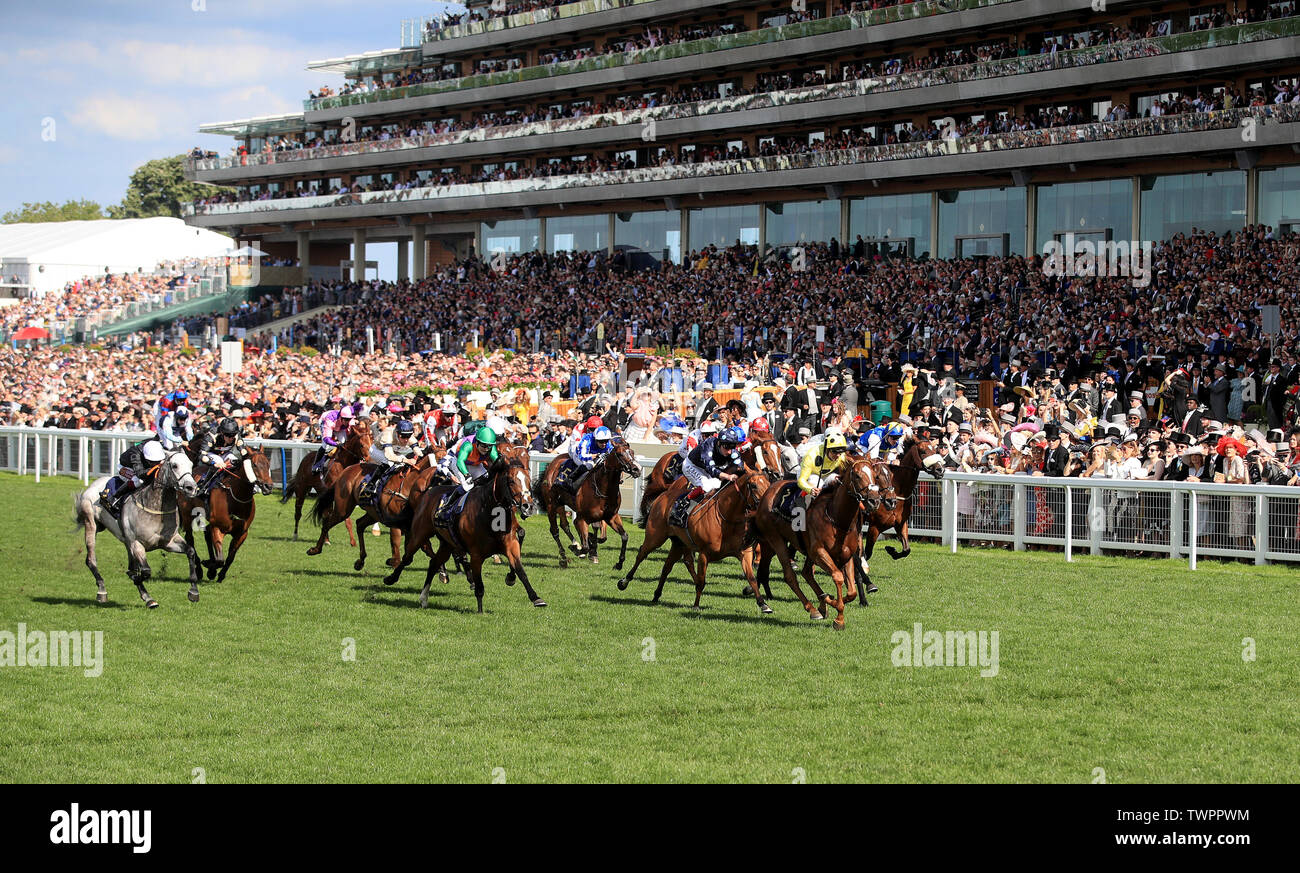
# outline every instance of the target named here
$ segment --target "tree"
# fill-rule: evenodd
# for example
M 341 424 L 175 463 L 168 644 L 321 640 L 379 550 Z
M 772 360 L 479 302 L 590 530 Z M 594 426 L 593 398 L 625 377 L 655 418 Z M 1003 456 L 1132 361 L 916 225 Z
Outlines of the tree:
M 107 217 L 99 203 L 84 199 L 80 200 L 69 200 L 60 205 L 53 202 L 31 203 L 24 203 L 20 209 L 4 213 L 0 220 L 2 224 L 95 220 L 103 219 Z
M 214 192 L 224 189 L 185 180 L 182 168 L 182 156 L 151 160 L 138 168 L 132 175 L 121 205 L 108 207 L 109 217 L 116 219 L 181 216 L 181 203 L 211 196 Z

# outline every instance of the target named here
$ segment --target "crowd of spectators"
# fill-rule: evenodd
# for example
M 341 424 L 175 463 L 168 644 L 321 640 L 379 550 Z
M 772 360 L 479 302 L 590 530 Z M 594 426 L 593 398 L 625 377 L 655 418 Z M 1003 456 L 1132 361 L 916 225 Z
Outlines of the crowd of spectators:
M 191 281 L 197 281 L 197 277 L 184 274 L 171 275 L 169 270 L 166 275 L 127 273 L 107 274 L 79 279 L 69 283 L 62 289 L 37 296 L 25 298 L 0 309 L 0 332 L 7 335 L 29 326 L 47 328 L 53 324 L 70 322 L 83 317 L 109 315 L 132 303 L 166 304 L 178 290 L 184 290 Z

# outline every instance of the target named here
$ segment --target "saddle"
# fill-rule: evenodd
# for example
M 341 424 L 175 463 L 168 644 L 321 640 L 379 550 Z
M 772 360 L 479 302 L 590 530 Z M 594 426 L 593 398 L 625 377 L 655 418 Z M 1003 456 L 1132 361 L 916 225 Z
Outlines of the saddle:
M 328 465 L 334 456 L 335 449 L 330 450 L 322 453 L 313 464 L 311 469 L 312 473 L 317 474 L 321 473 Z
M 707 495 L 692 499 L 689 492 L 677 499 L 669 511 L 668 520 L 670 525 L 686 529 L 690 515 L 702 504 Z
M 800 491 L 794 479 L 780 483 L 776 486 L 779 490 L 778 494 L 773 503 L 773 510 L 776 515 L 788 522 L 794 522 Z
M 359 496 L 361 501 L 378 509 L 378 501 L 384 486 L 400 468 L 394 465 L 386 468 L 377 467 L 367 475 Z

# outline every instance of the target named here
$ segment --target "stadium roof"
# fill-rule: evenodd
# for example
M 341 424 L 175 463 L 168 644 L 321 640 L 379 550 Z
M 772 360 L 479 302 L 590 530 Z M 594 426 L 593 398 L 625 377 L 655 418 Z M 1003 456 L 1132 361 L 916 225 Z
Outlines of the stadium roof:
M 18 275 L 39 292 L 60 288 L 69 281 L 91 275 L 102 275 L 106 268 L 114 273 L 153 269 L 161 261 L 220 256 L 232 247 L 232 240 L 227 236 L 208 230 L 189 226 L 176 217 L 138 219 L 27 223 L 0 225 L 0 269 L 6 279 Z
M 421 60 L 421 50 L 417 48 L 390 48 L 330 59 L 309 62 L 306 68 L 310 70 L 350 74 L 391 69 L 399 69 L 419 64 Z
M 202 124 L 199 128 L 199 132 L 238 137 L 272 133 L 289 133 L 303 131 L 306 127 L 303 112 L 264 116 L 246 119 Z

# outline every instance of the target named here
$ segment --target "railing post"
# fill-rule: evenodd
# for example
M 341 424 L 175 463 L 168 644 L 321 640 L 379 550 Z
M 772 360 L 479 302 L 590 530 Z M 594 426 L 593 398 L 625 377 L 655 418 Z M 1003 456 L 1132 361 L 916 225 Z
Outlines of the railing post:
M 1177 559 L 1183 553 L 1182 542 L 1184 530 L 1183 523 L 1183 510 L 1184 492 L 1179 489 L 1173 489 L 1170 494 L 1170 559 Z
M 36 483 L 40 483 L 41 473 L 41 442 L 39 434 L 34 434 L 35 455 L 34 460 L 34 470 Z
M 1105 503 L 1104 488 L 1095 486 L 1089 487 L 1089 528 L 1090 554 L 1094 556 L 1102 555 L 1102 543 L 1107 513 Z
M 17 471 L 20 476 L 26 476 L 26 433 L 25 429 L 21 429 L 18 435 L 18 456 Z
M 1012 507 L 1013 521 L 1013 546 L 1015 551 L 1023 551 L 1027 548 L 1025 542 L 1026 526 L 1026 488 L 1024 484 L 1017 483 L 1013 487 L 1013 503 Z
M 1190 501 L 1189 518 L 1189 570 L 1196 570 L 1197 555 L 1198 508 L 1195 490 L 1189 490 L 1188 497 Z
M 88 438 L 83 436 L 79 441 L 79 456 L 81 476 L 83 487 L 88 486 L 89 482 L 90 470 L 88 454 L 89 444 Z
M 1064 488 L 1065 498 L 1065 511 L 1064 546 L 1065 560 L 1068 562 L 1073 562 L 1072 551 L 1072 518 L 1073 514 L 1072 493 L 1072 487 L 1067 484 Z
M 1255 565 L 1261 566 L 1267 563 L 1266 555 L 1268 543 L 1269 528 L 1268 507 L 1268 496 L 1264 493 L 1258 493 L 1256 497 L 1255 542 Z
M 638 457 L 638 472 L 633 481 L 632 488 L 632 505 L 630 508 L 630 518 L 634 521 L 638 521 L 638 515 L 643 489 L 643 472 L 642 459 Z
M 956 494 L 958 483 L 946 477 L 941 482 L 941 508 L 951 511 L 941 511 L 941 542 L 950 545 L 952 554 L 956 554 L 958 550 L 958 534 L 957 501 Z

